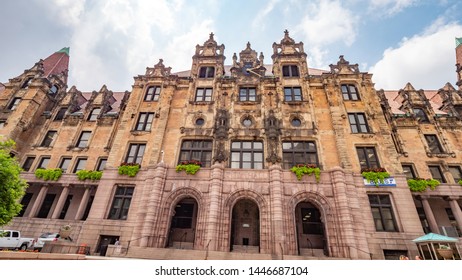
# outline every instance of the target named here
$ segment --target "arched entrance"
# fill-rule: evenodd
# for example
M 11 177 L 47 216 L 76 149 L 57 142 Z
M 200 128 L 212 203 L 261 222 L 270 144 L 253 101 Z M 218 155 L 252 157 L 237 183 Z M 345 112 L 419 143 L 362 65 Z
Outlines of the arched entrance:
M 321 212 L 316 206 L 309 202 L 299 202 L 295 209 L 295 215 L 297 238 L 298 250 L 300 255 L 319 256 L 327 255 L 325 232 L 325 228 L 321 218 Z
M 260 215 L 258 205 L 250 199 L 240 199 L 234 206 L 232 212 L 230 250 L 236 252 L 249 252 L 258 253 L 260 249 Z
M 170 229 L 168 240 L 168 247 L 184 249 L 194 249 L 195 232 L 198 208 L 196 200 L 193 198 L 189 197 L 183 199 L 177 203 L 174 209 L 174 214 L 171 220 Z

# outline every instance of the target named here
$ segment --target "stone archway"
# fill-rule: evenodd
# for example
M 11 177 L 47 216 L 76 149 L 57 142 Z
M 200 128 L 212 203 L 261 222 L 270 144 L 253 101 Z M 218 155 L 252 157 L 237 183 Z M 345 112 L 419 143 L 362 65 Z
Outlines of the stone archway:
M 198 203 L 194 198 L 190 197 L 186 197 L 179 201 L 175 206 L 171 220 L 169 229 L 167 247 L 183 249 L 194 249 L 194 244 L 195 236 L 197 225 L 198 207 Z
M 230 251 L 237 252 L 249 252 L 258 253 L 260 250 L 260 212 L 257 204 L 253 201 L 249 199 L 240 199 L 233 207 L 232 211 L 231 226 L 231 230 Z

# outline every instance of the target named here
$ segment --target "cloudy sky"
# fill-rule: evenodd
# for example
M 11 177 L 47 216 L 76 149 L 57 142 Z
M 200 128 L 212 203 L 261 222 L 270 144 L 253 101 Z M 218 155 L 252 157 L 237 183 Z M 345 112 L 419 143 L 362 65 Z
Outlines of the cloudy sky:
M 70 47 L 70 61 L 69 86 L 75 85 L 81 91 L 99 90 L 104 84 L 112 91 L 131 90 L 134 76 L 145 73 L 146 67 L 151 67 L 161 59 L 176 72 L 190 69 L 196 45 L 204 43 L 212 31 L 218 43 L 225 45 L 226 64 L 231 64 L 232 53 L 239 53 L 250 42 L 253 49 L 264 54 L 266 63 L 271 64 L 272 42 L 280 42 L 286 28 L 296 42 L 303 41 L 308 55 L 309 67 L 327 69 L 329 64 L 335 64 L 341 54 L 351 63 L 358 63 L 362 72 L 371 72 L 377 89 L 400 89 L 409 81 L 418 89 L 440 89 L 447 81 L 455 85 L 455 37 L 462 37 L 462 3 L 458 0 L 348 0 L 344 1 L 330 0 L 221 0 L 136 0 L 2 0 L 0 4 L 0 82 L 5 82 L 33 66 L 39 59 L 44 58 L 64 47 Z

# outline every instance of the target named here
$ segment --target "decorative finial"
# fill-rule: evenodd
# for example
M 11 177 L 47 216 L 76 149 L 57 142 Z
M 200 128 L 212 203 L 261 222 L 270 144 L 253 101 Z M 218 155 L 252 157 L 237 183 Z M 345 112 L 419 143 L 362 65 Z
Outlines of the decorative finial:
M 284 32 L 285 34 L 285 36 L 289 36 L 289 32 L 286 28 Z
M 211 31 L 209 39 L 212 40 L 214 39 L 214 33 L 212 32 Z
M 247 48 L 250 49 L 251 45 L 249 41 L 247 43 Z

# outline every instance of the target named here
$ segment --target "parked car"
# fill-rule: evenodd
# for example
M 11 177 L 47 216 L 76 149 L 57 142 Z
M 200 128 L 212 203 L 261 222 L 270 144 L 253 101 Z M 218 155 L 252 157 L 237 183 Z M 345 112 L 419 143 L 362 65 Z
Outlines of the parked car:
M 34 238 L 28 238 L 22 237 L 20 231 L 14 230 L 0 230 L 0 249 L 16 249 L 25 250 L 34 246 L 35 240 Z
M 57 241 L 61 238 L 60 237 L 59 233 L 53 233 L 47 232 L 42 234 L 41 233 L 40 237 L 35 240 L 34 249 L 35 250 L 41 250 L 45 244 L 45 242 L 52 242 Z

